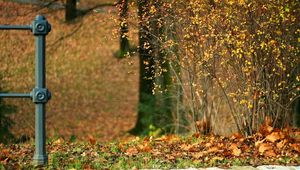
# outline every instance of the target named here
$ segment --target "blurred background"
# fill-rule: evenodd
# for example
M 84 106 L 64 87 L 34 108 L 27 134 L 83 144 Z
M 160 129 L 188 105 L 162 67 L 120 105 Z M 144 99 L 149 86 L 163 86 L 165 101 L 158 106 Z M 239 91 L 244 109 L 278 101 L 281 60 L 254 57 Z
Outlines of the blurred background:
M 300 2 L 293 0 L 289 1 L 233 0 L 157 0 L 150 1 L 110 0 L 48 0 L 1 0 L 0 5 L 0 24 L 29 25 L 37 14 L 44 14 L 53 27 L 47 38 L 47 85 L 53 96 L 47 106 L 46 120 L 47 124 L 47 137 L 52 138 L 63 138 L 67 140 L 88 140 L 109 141 L 125 137 L 130 134 L 155 136 L 168 133 L 185 134 L 190 133 L 228 135 L 239 133 L 245 136 L 254 134 L 264 122 L 276 128 L 285 128 L 300 125 L 300 60 L 299 56 L 300 48 Z M 0 87 L 2 92 L 19 92 L 28 93 L 34 86 L 34 38 L 29 31 L 0 31 Z M 0 101 L 1 138 L 23 141 L 34 137 L 34 106 L 30 100 L 16 99 L 5 99 Z
M 0 1 L 0 24 L 23 25 L 30 25 L 37 14 L 45 15 L 52 27 L 52 31 L 48 34 L 46 42 L 46 52 L 47 86 L 53 95 L 52 100 L 47 103 L 46 121 L 47 131 L 47 136 L 52 137 L 76 138 L 81 139 L 96 138 L 102 141 L 106 141 L 120 137 L 127 131 L 134 126 L 138 93 L 138 57 L 121 60 L 114 56 L 119 49 L 118 24 L 115 20 L 118 18 L 118 11 L 113 1 L 107 0 L 96 0 L 76 2 L 77 12 L 77 18 L 66 23 L 65 2 L 61 1 L 41 1 L 21 0 L 19 1 Z M 1 79 L 0 83 L 1 91 L 29 93 L 34 86 L 34 37 L 30 31 L 0 31 L 0 37 Z M 9 129 L 16 139 L 34 137 L 34 105 L 29 99 L 4 99 L 2 104 L 6 107 L 4 111 L 13 123 Z M 132 34 L 137 34 L 133 29 Z

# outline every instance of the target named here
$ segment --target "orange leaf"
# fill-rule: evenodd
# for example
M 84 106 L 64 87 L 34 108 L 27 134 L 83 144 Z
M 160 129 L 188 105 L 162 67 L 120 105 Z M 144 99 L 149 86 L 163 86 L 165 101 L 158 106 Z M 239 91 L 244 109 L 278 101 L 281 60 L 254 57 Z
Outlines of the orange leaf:
M 96 139 L 91 135 L 89 135 L 88 138 L 89 142 L 93 145 L 97 144 L 96 143 Z
M 203 152 L 195 152 L 197 153 L 193 153 L 192 156 L 193 158 L 198 159 L 204 156 L 205 153 Z
M 138 150 L 134 147 L 131 147 L 127 149 L 125 153 L 126 155 L 130 156 L 138 154 Z
M 231 137 L 231 139 L 239 139 L 244 138 L 242 137 L 244 136 L 239 133 L 234 133 Z
M 194 144 L 182 144 L 180 147 L 182 150 L 191 152 L 195 152 L 196 150 L 197 144 L 196 143 Z
M 219 148 L 215 146 L 210 148 L 206 151 L 209 153 L 216 152 L 220 149 Z
M 272 119 L 271 118 L 267 116 L 266 118 L 265 116 L 265 119 L 263 123 L 259 129 L 259 132 L 263 135 L 265 136 L 269 134 L 273 131 L 272 123 Z
M 275 157 L 277 154 L 273 151 L 275 150 L 269 150 L 265 151 L 264 155 L 268 157 Z
M 282 149 L 285 145 L 287 142 L 287 140 L 283 140 L 279 142 L 276 144 L 276 146 L 278 149 Z
M 300 144 L 298 143 L 294 143 L 292 144 L 289 145 L 293 148 L 292 149 L 300 153 Z
M 259 151 L 262 155 L 265 151 L 272 150 L 272 146 L 270 144 L 266 143 L 263 143 L 259 145 Z
M 232 155 L 236 156 L 240 156 L 241 152 L 241 149 L 238 148 L 236 144 L 232 144 L 229 148 L 232 152 Z
M 272 132 L 272 133 L 266 136 L 266 140 L 272 142 L 272 143 L 276 142 L 276 141 L 284 138 L 284 134 L 281 132 Z
M 150 152 L 152 149 L 152 147 L 147 143 L 143 145 L 139 145 L 139 150 L 143 152 Z
M 256 141 L 255 143 L 255 147 L 258 147 L 266 140 L 264 139 L 260 141 Z

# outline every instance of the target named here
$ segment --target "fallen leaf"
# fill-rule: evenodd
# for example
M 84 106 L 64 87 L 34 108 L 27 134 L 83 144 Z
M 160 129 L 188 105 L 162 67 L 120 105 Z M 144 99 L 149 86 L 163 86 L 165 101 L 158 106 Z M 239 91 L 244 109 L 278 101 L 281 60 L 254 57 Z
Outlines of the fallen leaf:
M 239 139 L 243 138 L 243 135 L 239 133 L 234 133 L 231 137 L 231 139 Z
M 272 143 L 276 142 L 276 141 L 284 138 L 285 137 L 283 133 L 281 132 L 272 132 L 272 133 L 266 136 L 266 140 L 272 142 Z
M 275 157 L 277 155 L 274 151 L 273 149 L 269 150 L 268 150 L 264 152 L 264 155 L 268 157 Z
M 221 161 L 225 159 L 222 157 L 217 156 L 215 157 L 214 157 L 210 160 L 213 161 Z
M 255 147 L 259 147 L 261 143 L 262 144 L 266 139 L 264 139 L 262 140 L 256 141 L 255 143 Z
M 285 145 L 287 142 L 286 138 L 285 140 L 283 140 L 277 143 L 276 146 L 278 149 L 282 149 Z
M 269 134 L 273 131 L 272 123 L 272 119 L 268 116 L 266 116 L 264 121 L 262 125 L 260 126 L 259 131 L 261 134 L 265 136 Z
M 292 143 L 294 144 L 290 144 L 290 145 L 294 151 L 296 151 L 300 153 L 300 143 Z
M 215 152 L 219 151 L 219 148 L 215 146 L 210 148 L 206 151 L 209 153 Z
M 167 153 L 166 158 L 169 160 L 175 160 L 176 158 L 172 155 L 168 155 Z
M 63 143 L 63 139 L 60 138 L 58 139 L 57 140 L 53 142 L 53 144 L 57 144 L 58 145 Z
M 236 156 L 240 156 L 241 152 L 241 149 L 238 148 L 236 144 L 232 144 L 229 148 L 232 152 L 232 155 Z
M 259 146 L 259 153 L 263 154 L 265 151 L 272 150 L 272 146 L 268 143 L 261 143 Z
M 192 156 L 193 158 L 197 159 L 201 158 L 206 154 L 203 152 L 195 152 L 197 153 L 193 153 Z
M 88 135 L 88 139 L 90 143 L 90 144 L 95 145 L 96 144 L 96 140 L 92 135 Z
M 149 152 L 153 149 L 152 148 L 148 143 L 146 143 L 142 145 L 139 145 L 139 150 L 143 152 Z
M 196 150 L 197 144 L 182 144 L 180 147 L 182 150 L 191 152 L 195 152 Z
M 206 142 L 205 147 L 211 147 L 212 145 L 212 143 L 207 143 Z
M 139 153 L 137 149 L 138 148 L 132 147 L 131 147 L 127 149 L 125 153 L 126 155 L 130 156 L 135 155 Z

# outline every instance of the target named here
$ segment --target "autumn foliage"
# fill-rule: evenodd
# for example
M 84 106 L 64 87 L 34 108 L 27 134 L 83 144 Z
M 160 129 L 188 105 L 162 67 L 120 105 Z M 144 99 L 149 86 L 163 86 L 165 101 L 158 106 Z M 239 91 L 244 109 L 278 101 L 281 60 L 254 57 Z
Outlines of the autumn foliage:
M 229 137 L 225 137 L 212 135 L 202 135 L 197 133 L 192 136 L 182 137 L 174 135 L 170 135 L 159 137 L 132 138 L 116 142 L 103 144 L 96 142 L 92 139 L 87 143 L 67 141 L 60 138 L 48 142 L 47 147 L 49 154 L 49 162 L 45 169 L 67 168 L 84 169 L 132 169 L 157 168 L 162 169 L 200 167 L 208 167 L 215 166 L 219 167 L 242 166 L 248 165 L 257 166 L 267 164 L 294 165 L 299 165 L 300 161 L 299 157 L 300 151 L 299 139 L 300 135 L 299 130 L 287 128 L 282 130 L 276 129 L 264 122 L 258 133 L 252 135 L 247 137 L 237 133 Z M 0 166 L 9 169 L 32 169 L 31 156 L 33 153 L 33 145 L 28 144 L 5 146 L 0 144 Z
M 173 88 L 162 88 L 159 81 L 154 82 L 154 92 L 161 92 L 170 91 L 176 104 L 173 108 L 173 121 L 174 130 L 179 132 L 182 127 L 194 132 L 199 128 L 199 122 L 212 125 L 204 131 L 217 128 L 213 126 L 217 120 L 228 121 L 219 117 L 230 117 L 236 126 L 236 130 L 246 135 L 255 133 L 266 117 L 270 118 L 274 127 L 285 127 L 292 124 L 293 105 L 299 96 L 299 84 L 300 80 L 299 67 L 300 60 L 299 55 L 300 30 L 299 26 L 300 2 L 293 0 L 270 1 L 252 0 L 192 0 L 188 1 L 168 0 L 162 3 L 155 1 L 149 2 L 149 14 L 140 19 L 141 24 L 148 25 L 148 31 L 160 45 L 160 49 L 154 48 L 153 50 L 155 65 L 150 67 L 155 67 L 154 79 L 168 72 L 172 75 Z M 168 57 L 162 58 L 155 54 L 155 50 L 162 52 Z M 167 63 L 168 67 L 162 65 Z M 153 43 L 146 43 L 145 46 Z M 158 34 L 154 32 L 160 30 Z

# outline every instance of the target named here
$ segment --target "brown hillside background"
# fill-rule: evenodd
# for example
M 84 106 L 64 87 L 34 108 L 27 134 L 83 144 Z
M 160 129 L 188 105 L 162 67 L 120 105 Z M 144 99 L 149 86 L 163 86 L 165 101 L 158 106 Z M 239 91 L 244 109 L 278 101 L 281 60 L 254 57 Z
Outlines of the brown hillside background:
M 73 135 L 82 140 L 93 138 L 102 141 L 108 141 L 122 137 L 134 126 L 136 119 L 138 92 L 138 56 L 126 59 L 117 59 L 114 55 L 119 48 L 118 36 L 117 9 L 112 6 L 99 7 L 78 18 L 72 23 L 64 23 L 64 9 L 58 10 L 43 8 L 26 4 L 21 4 L 9 2 L 0 2 L 0 24 L 30 24 L 37 14 L 44 14 L 52 26 L 52 30 L 47 37 L 47 85 L 52 93 L 52 99 L 47 105 L 47 137 L 63 137 L 68 140 Z M 34 86 L 34 38 L 30 32 L 22 31 L 0 31 L 0 56 L 1 62 L 0 73 L 4 74 L 1 84 L 5 91 L 29 93 Z M 11 114 L 11 118 L 15 123 L 12 129 L 13 133 L 18 137 L 23 135 L 34 136 L 34 105 L 29 99 L 5 99 L 5 103 L 16 106 L 17 111 Z M 222 115 L 221 111 L 218 116 L 212 119 L 218 124 L 213 124 L 214 132 L 225 135 L 232 134 L 235 130 L 232 119 L 229 115 Z M 79 9 L 88 9 L 100 4 L 113 3 L 113 1 L 101 1 L 85 0 L 79 3 Z M 131 44 L 137 44 L 137 31 L 136 26 L 130 24 L 130 36 Z

